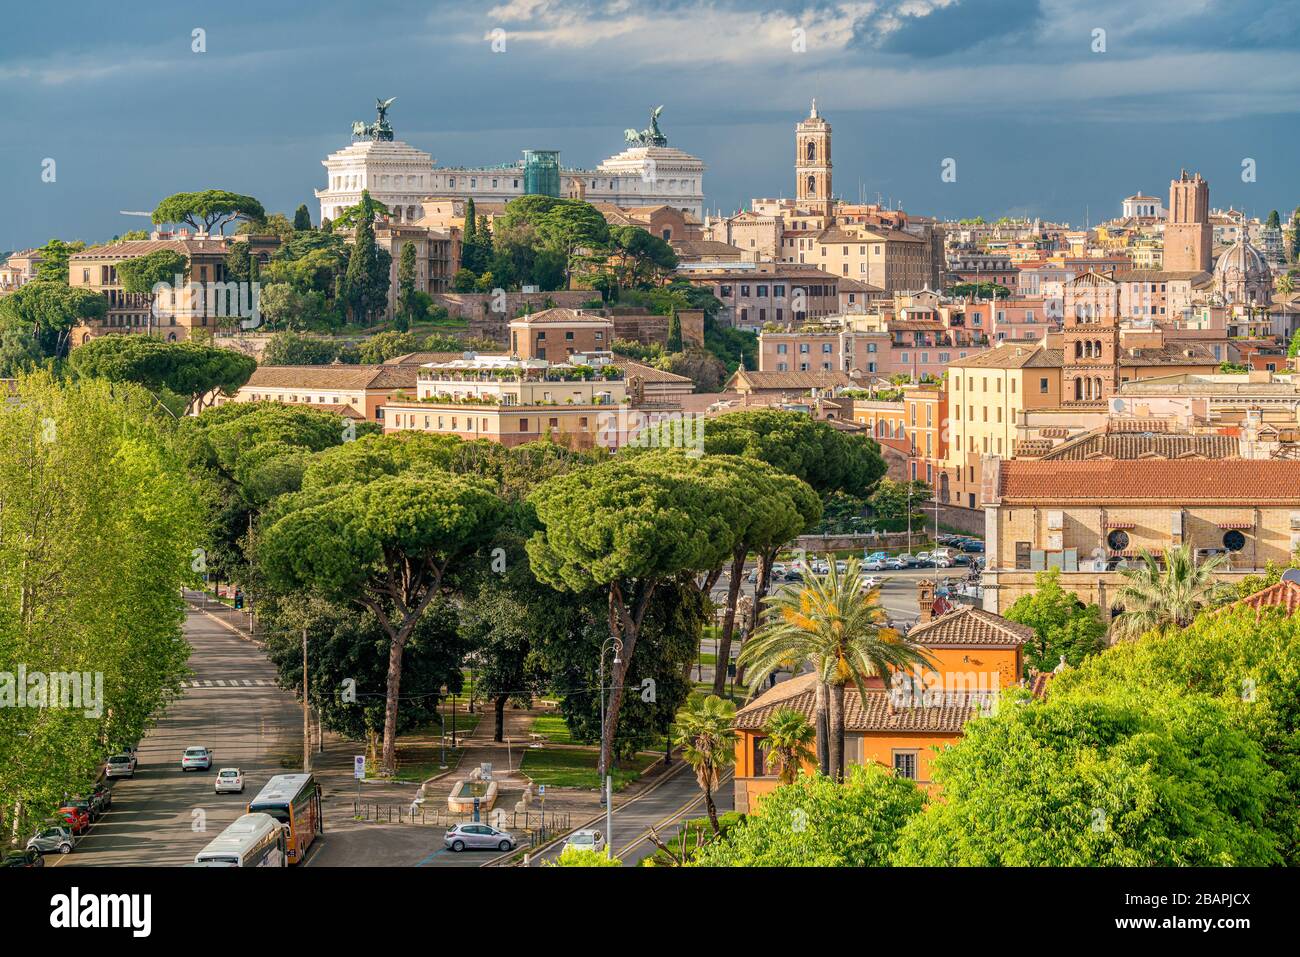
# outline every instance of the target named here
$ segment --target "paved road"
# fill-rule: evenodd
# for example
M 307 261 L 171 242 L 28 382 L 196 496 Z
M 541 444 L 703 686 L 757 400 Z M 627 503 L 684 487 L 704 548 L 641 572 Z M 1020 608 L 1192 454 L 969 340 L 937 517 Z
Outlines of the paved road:
M 116 781 L 113 786 L 113 808 L 85 835 L 72 855 L 47 860 L 59 866 L 184 865 L 221 830 L 244 812 L 247 801 L 272 775 L 299 768 L 301 757 L 301 712 L 292 696 L 274 686 L 274 670 L 259 649 L 201 613 L 189 612 L 184 628 L 194 650 L 188 663 L 195 677 L 139 745 L 136 778 Z M 248 786 L 244 795 L 215 795 L 212 790 L 216 768 L 235 765 L 243 769 Z M 216 761 L 211 772 L 181 772 L 178 761 L 185 746 L 201 745 L 213 748 Z
M 616 795 L 613 819 L 613 852 L 627 866 L 635 866 L 645 857 L 652 855 L 657 848 L 645 839 L 652 825 L 665 843 L 675 836 L 686 819 L 705 816 L 703 797 L 692 771 L 678 760 L 676 769 L 651 790 L 630 800 L 625 806 L 621 806 Z M 731 778 L 729 772 L 714 800 L 721 814 L 734 808 Z M 532 866 L 540 866 L 557 858 L 563 849 L 562 841 L 531 859 Z M 589 826 L 605 832 L 604 817 Z

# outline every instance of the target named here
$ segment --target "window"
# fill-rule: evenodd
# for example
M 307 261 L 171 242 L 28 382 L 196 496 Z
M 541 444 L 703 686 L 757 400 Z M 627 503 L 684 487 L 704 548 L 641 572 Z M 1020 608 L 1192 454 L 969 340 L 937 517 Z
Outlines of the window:
M 917 780 L 917 753 L 913 751 L 897 751 L 893 751 L 893 767 L 897 777 L 913 780 Z
M 1222 541 L 1224 548 L 1231 552 L 1239 552 L 1244 548 L 1246 543 L 1245 537 L 1240 530 L 1231 529 L 1224 534 Z
M 1040 379 L 1040 394 L 1047 394 L 1049 391 L 1049 382 L 1048 378 L 1044 377 Z
M 1112 529 L 1107 536 L 1107 547 L 1113 551 L 1123 551 L 1127 549 L 1130 543 L 1130 538 L 1126 531 L 1119 529 Z

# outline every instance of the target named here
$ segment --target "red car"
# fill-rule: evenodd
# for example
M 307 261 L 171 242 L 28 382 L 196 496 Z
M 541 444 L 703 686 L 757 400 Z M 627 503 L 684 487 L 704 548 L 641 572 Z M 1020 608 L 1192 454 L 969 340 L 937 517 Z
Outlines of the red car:
M 83 832 L 90 826 L 90 817 L 85 809 L 74 805 L 70 805 L 60 808 L 57 812 L 62 818 L 75 835 Z

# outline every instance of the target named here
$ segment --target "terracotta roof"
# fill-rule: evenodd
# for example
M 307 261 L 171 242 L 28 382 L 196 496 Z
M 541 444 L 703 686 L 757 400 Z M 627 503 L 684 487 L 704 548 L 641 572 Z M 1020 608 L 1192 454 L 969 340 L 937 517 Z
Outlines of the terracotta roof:
M 1082 435 L 1065 442 L 1040 457 L 1044 461 L 1098 459 L 1133 460 L 1148 458 L 1168 459 L 1191 458 L 1223 460 L 1239 457 L 1239 441 L 1230 435 L 1119 431 L 1107 433 L 1095 432 Z
M 744 251 L 739 247 L 720 241 L 701 239 L 675 239 L 670 241 L 670 245 L 680 258 L 690 259 L 723 256 L 736 259 L 740 259 Z
M 892 707 L 889 692 L 868 690 L 864 699 L 851 684 L 845 691 L 844 706 L 845 730 L 856 732 L 904 732 L 959 734 L 967 721 L 991 708 L 993 699 L 987 694 L 954 693 L 946 695 L 941 703 L 927 706 L 902 703 Z M 795 709 L 810 721 L 814 720 L 816 675 L 809 673 L 781 682 L 739 710 L 735 716 L 734 727 L 740 730 L 761 731 L 772 713 L 783 708 Z
M 387 366 L 399 366 L 412 365 L 417 366 L 433 362 L 449 362 L 463 357 L 463 352 L 427 352 L 417 351 L 389 358 L 382 363 Z M 481 356 L 488 353 L 476 353 Z
M 693 380 L 688 377 L 629 360 L 620 356 L 616 356 L 616 364 L 622 367 L 628 376 L 640 376 L 645 383 L 672 383 L 693 384 Z
M 1121 350 L 1118 356 L 1118 366 L 1173 365 L 1205 365 L 1217 368 L 1221 361 L 1215 357 L 1210 347 L 1202 343 L 1189 340 L 1170 341 L 1157 348 L 1134 348 Z
M 815 388 L 851 387 L 857 384 L 848 374 L 841 372 L 810 371 L 804 372 L 760 372 L 748 370 L 737 370 L 723 387 L 724 391 L 736 391 L 735 384 L 742 380 L 753 389 L 799 391 Z
M 557 323 L 588 322 L 611 322 L 602 315 L 564 307 L 555 307 L 512 319 L 511 323 L 524 323 L 530 325 Z
M 962 606 L 928 622 L 912 628 L 907 637 L 910 642 L 927 647 L 995 647 L 1018 646 L 1034 639 L 1036 635 L 1034 629 L 972 606 Z
M 1300 609 L 1300 583 L 1284 579 L 1233 603 L 1229 607 L 1244 605 L 1259 610 L 1270 607 L 1281 607 L 1288 616 L 1293 615 Z
M 243 388 L 297 388 L 315 390 L 328 390 L 391 389 L 398 388 L 415 389 L 417 381 L 417 366 L 402 366 L 329 364 L 297 366 L 259 366 Z
M 187 239 L 164 240 L 133 240 L 95 246 L 73 254 L 71 260 L 114 258 L 128 259 L 140 257 L 161 250 L 173 251 L 187 255 L 192 255 L 198 253 L 223 254 L 228 250 L 227 240 L 219 238 L 199 239 Z
M 1004 500 L 1080 503 L 1086 501 L 1153 501 L 1165 503 L 1228 502 L 1251 504 L 1275 501 L 1300 507 L 1300 461 L 1225 459 L 1208 468 L 1204 461 L 1192 459 L 1141 459 L 1137 460 L 1091 460 L 1079 461 L 1007 460 L 999 464 L 999 492 Z
M 1063 350 L 1043 347 L 1032 344 L 1018 344 L 1008 343 L 978 354 L 959 359 L 949 363 L 950 367 L 969 368 L 1000 368 L 1007 369 L 1030 368 L 1061 368 L 1064 362 Z

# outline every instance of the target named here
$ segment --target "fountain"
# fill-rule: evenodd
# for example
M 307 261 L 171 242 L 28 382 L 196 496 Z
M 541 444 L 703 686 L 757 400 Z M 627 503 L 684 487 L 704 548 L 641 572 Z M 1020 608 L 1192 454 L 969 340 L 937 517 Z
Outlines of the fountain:
M 493 807 L 498 794 L 498 783 L 492 777 L 491 764 L 485 764 L 472 771 L 468 777 L 456 781 L 448 797 L 448 808 L 454 813 L 473 813 L 476 797 L 480 812 L 487 812 Z

